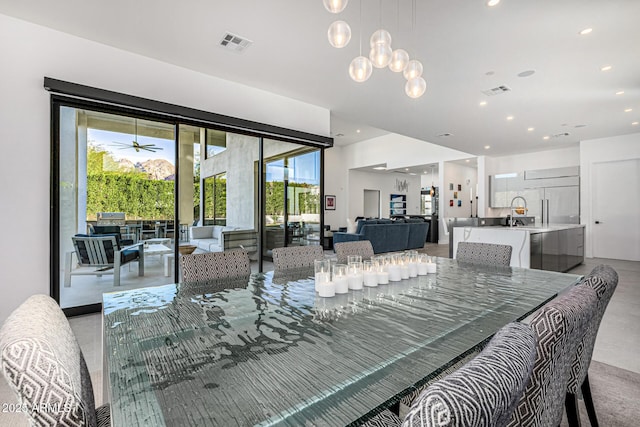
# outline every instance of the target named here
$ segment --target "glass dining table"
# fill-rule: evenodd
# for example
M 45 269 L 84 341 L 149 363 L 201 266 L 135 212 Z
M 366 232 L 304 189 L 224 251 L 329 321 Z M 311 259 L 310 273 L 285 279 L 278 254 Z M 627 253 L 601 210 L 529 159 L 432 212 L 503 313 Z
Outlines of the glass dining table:
M 113 426 L 328 426 L 357 425 L 393 404 L 451 364 L 477 349 L 505 324 L 524 318 L 554 297 L 577 283 L 582 276 L 529 269 L 466 265 L 450 259 L 437 258 L 437 273 L 326 298 L 316 296 L 312 271 L 302 270 L 253 274 L 247 278 L 209 283 L 183 283 L 103 294 L 104 384 L 105 396 L 111 403 Z

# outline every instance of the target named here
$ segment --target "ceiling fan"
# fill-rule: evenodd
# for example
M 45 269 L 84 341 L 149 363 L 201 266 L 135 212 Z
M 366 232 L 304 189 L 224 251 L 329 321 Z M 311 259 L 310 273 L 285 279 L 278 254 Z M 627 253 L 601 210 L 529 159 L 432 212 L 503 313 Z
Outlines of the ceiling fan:
M 131 141 L 131 143 L 127 143 L 112 141 L 112 143 L 123 147 L 119 149 L 126 149 L 133 148 L 136 152 L 140 152 L 142 150 L 151 152 L 155 152 L 158 150 L 162 150 L 163 148 L 158 146 L 154 144 L 142 144 L 138 143 L 137 138 L 137 119 L 135 119 L 135 140 Z

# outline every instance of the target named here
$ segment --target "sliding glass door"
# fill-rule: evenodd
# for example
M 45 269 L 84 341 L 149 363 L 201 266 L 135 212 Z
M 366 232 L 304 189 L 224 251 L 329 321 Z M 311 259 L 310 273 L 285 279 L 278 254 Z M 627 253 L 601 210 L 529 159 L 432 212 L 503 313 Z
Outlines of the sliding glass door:
M 321 202 L 320 187 L 321 149 L 269 139 L 264 139 L 264 148 L 263 179 L 265 192 L 264 201 L 264 218 L 263 261 L 272 261 L 271 252 L 273 248 L 289 246 L 316 245 L 321 244 Z

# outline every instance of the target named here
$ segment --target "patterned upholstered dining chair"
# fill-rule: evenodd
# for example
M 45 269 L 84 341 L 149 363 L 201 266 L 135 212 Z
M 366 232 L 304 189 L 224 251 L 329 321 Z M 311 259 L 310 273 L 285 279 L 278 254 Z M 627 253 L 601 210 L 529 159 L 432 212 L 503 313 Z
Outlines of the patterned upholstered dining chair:
M 535 313 L 530 323 L 537 336 L 536 362 L 528 385 L 509 424 L 510 427 L 545 426 L 557 426 L 561 424 L 565 396 L 572 362 L 590 321 L 597 311 L 597 296 L 593 289 L 584 285 L 577 285 L 568 292 L 548 303 Z
M 508 245 L 486 243 L 470 242 L 459 242 L 458 245 L 456 255 L 456 260 L 476 264 L 480 264 L 492 266 L 503 266 L 508 267 L 510 263 L 512 251 L 512 247 Z
M 345 242 L 335 243 L 334 247 L 337 257 L 337 264 L 346 264 L 348 256 L 355 255 L 361 255 L 363 260 L 367 260 L 371 258 L 374 254 L 373 248 L 370 241 L 366 240 L 361 241 Z
M 391 426 L 416 427 L 461 427 L 504 426 L 509 420 L 517 404 L 530 377 L 534 365 L 536 345 L 535 333 L 530 326 L 522 323 L 510 323 L 499 330 L 483 350 L 483 351 L 453 373 L 433 383 L 422 392 L 414 402 L 403 421 L 389 411 L 385 411 L 366 423 L 366 427 Z
M 277 270 L 282 270 L 296 268 L 309 267 L 314 265 L 314 261 L 324 257 L 324 252 L 322 246 L 318 245 L 310 245 L 308 246 L 297 246 L 274 248 L 272 252 L 274 267 Z
M 24 409 L 31 426 L 110 426 L 110 405 L 104 405 L 96 409 L 90 375 L 83 355 L 64 313 L 53 299 L 45 295 L 34 295 L 29 298 L 8 317 L 0 330 L 0 367 L 11 389 L 17 394 L 19 403 Z
M 247 251 L 239 249 L 222 252 L 211 252 L 199 254 L 184 255 L 180 257 L 181 276 L 183 282 L 205 282 L 214 279 L 232 278 L 236 277 L 247 276 L 251 275 L 250 262 Z
M 586 332 L 578 347 L 571 369 L 565 402 L 568 422 L 571 427 L 580 426 L 579 419 L 577 398 L 579 391 L 581 391 L 590 422 L 592 427 L 597 427 L 598 423 L 588 380 L 588 371 L 592 356 L 594 346 L 600 324 L 607 306 L 618 284 L 618 274 L 613 268 L 607 265 L 600 265 L 595 267 L 589 275 L 582 281 L 583 285 L 588 286 L 594 289 L 598 298 L 597 311 L 596 315 L 591 318 Z

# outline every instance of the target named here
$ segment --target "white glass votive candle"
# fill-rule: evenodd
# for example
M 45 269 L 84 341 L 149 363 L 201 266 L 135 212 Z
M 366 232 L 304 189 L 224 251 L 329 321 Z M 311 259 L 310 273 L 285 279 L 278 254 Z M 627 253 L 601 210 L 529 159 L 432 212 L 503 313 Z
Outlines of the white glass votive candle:
M 417 262 L 418 260 L 417 253 L 414 251 L 407 253 L 406 259 L 407 265 L 408 263 L 409 275 L 411 277 L 417 277 L 418 273 Z
M 347 268 L 348 270 L 347 274 L 348 280 L 348 285 L 349 289 L 356 290 L 362 290 L 363 286 L 363 281 L 362 262 L 350 262 Z
M 385 285 L 389 283 L 389 274 L 387 268 L 388 267 L 385 263 L 385 261 L 384 257 L 381 257 L 381 259 L 378 259 L 378 264 L 376 265 L 376 269 L 378 281 L 378 285 L 379 284 Z
M 430 274 L 436 273 L 437 271 L 437 266 L 433 259 L 429 259 L 429 261 L 427 264 L 427 272 Z
M 400 258 L 401 279 L 409 279 L 410 275 L 409 274 L 409 264 L 405 256 L 403 254 Z
M 319 290 L 319 283 L 327 282 L 331 280 L 330 273 L 330 259 L 319 259 L 314 261 L 314 269 L 315 289 L 317 293 Z
M 363 261 L 363 274 L 364 286 L 371 287 L 376 287 L 378 284 L 377 272 L 372 262 L 370 261 Z
M 335 284 L 331 281 L 326 281 L 328 282 L 323 282 L 317 285 L 318 291 L 318 295 L 321 297 L 334 297 L 335 295 Z
M 332 280 L 334 284 L 335 288 L 335 294 L 344 294 L 348 293 L 349 288 L 348 283 L 347 266 L 343 264 L 336 264 L 333 268 L 333 275 Z
M 426 275 L 428 272 L 427 268 L 427 264 L 429 260 L 428 256 L 424 255 L 421 255 L 418 259 L 417 268 L 418 271 L 418 275 Z
M 392 255 L 389 260 L 389 265 L 388 263 L 387 268 L 389 275 L 389 280 L 393 282 L 401 280 L 401 267 L 397 255 Z

